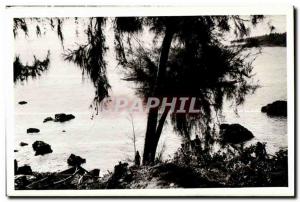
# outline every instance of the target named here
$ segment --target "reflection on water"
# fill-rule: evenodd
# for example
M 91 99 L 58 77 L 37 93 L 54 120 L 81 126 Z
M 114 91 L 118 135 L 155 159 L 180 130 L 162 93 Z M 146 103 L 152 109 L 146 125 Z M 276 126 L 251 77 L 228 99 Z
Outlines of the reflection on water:
M 93 85 L 86 79 L 82 80 L 81 71 L 72 64 L 64 62 L 61 57 L 61 47 L 52 47 L 51 52 L 51 64 L 48 72 L 39 79 L 30 80 L 22 85 L 18 84 L 15 86 L 16 134 L 15 149 L 19 150 L 15 155 L 20 165 L 29 163 L 34 171 L 51 171 L 62 170 L 67 167 L 66 160 L 71 153 L 75 154 L 87 159 L 86 169 L 100 168 L 102 171 L 111 170 L 118 161 L 133 157 L 133 145 L 131 141 L 132 130 L 128 112 L 122 112 L 112 117 L 101 114 L 91 119 L 93 111 L 89 107 L 94 95 Z M 271 118 L 260 112 L 260 107 L 279 99 L 286 99 L 287 95 L 286 82 L 286 48 L 263 48 L 263 52 L 254 63 L 256 76 L 262 87 L 258 89 L 254 95 L 247 96 L 245 104 L 238 108 L 239 117 L 232 111 L 229 105 L 224 108 L 224 122 L 233 123 L 239 123 L 254 133 L 255 137 L 250 143 L 257 141 L 267 142 L 267 151 L 274 152 L 280 148 L 287 146 L 287 124 L 285 118 Z M 131 88 L 132 84 L 120 80 L 121 76 L 111 55 L 108 60 L 109 64 L 108 77 L 112 86 L 112 95 L 116 96 L 125 95 L 134 99 L 134 90 Z M 181 138 L 174 134 L 171 125 L 167 123 L 160 142 L 160 149 L 164 143 L 166 147 L 165 156 L 171 155 L 179 147 Z M 146 123 L 146 114 L 133 114 L 135 131 L 137 135 L 137 148 L 142 152 Z M 39 50 L 41 56 L 52 45 L 39 47 L 34 40 L 26 43 L 19 41 L 18 50 L 22 59 L 29 61 L 33 54 L 27 51 L 28 46 L 35 50 Z M 53 153 L 43 156 L 35 156 L 31 144 L 37 140 L 42 140 L 51 145 Z M 76 118 L 71 121 L 63 123 L 49 122 L 43 123 L 44 118 L 61 112 L 74 114 Z M 32 135 L 26 133 L 26 129 L 30 127 L 40 128 L 41 133 Z M 18 146 L 21 141 L 29 143 L 29 146 L 23 147 Z M 16 103 L 24 99 L 28 104 L 22 106 Z

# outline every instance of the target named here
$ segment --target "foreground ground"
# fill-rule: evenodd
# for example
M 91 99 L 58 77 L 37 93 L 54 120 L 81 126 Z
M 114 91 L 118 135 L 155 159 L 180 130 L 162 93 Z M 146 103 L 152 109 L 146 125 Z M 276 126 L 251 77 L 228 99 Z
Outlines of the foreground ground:
M 58 173 L 34 173 L 27 175 L 15 175 L 15 188 L 19 190 L 30 189 L 30 190 L 45 189 L 133 189 L 156 188 L 191 188 L 214 187 L 259 187 L 282 186 L 288 186 L 287 159 L 287 150 L 281 150 L 274 155 L 270 155 L 266 153 L 264 144 L 258 143 L 259 144 L 245 148 L 237 148 L 227 147 L 221 152 L 213 154 L 204 150 L 200 151 L 196 149 L 192 150 L 183 148 L 179 149 L 174 158 L 166 161 L 158 161 L 154 164 L 149 166 L 129 166 L 128 163 L 120 163 L 116 165 L 114 171 L 99 178 L 98 172 L 89 172 L 80 166 L 75 166 L 65 171 Z

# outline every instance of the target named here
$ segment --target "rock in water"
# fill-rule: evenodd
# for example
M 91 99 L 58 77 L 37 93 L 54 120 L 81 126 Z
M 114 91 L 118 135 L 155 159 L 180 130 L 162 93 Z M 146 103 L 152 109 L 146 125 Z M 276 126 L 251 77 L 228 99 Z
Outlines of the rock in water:
M 18 175 L 22 174 L 23 175 L 31 175 L 32 173 L 31 167 L 27 165 L 23 165 L 25 166 L 18 167 L 17 172 Z
M 270 116 L 282 116 L 286 117 L 287 115 L 287 101 L 279 100 L 277 101 L 276 101 L 272 103 L 262 107 L 261 110 L 261 112 L 265 113 Z
M 34 142 L 32 146 L 34 151 L 35 151 L 35 155 L 42 155 L 50 153 L 52 153 L 52 150 L 50 145 L 42 141 L 38 141 Z
M 95 177 L 99 177 L 100 171 L 100 169 L 94 169 L 88 172 L 90 173 L 90 174 Z
M 21 142 L 20 141 L 20 146 L 27 146 L 28 144 L 29 143 Z
M 249 140 L 253 138 L 255 136 L 250 131 L 241 125 L 239 124 L 221 124 L 220 127 L 220 134 L 223 143 L 229 143 L 238 144 Z
M 39 129 L 35 128 L 28 128 L 27 131 L 27 133 L 38 133 L 41 131 Z
M 21 101 L 17 103 L 21 105 L 27 104 L 27 102 L 25 101 Z
M 54 121 L 57 122 L 63 122 L 71 120 L 75 118 L 75 116 L 71 114 L 67 114 L 61 113 L 59 114 L 55 114 L 55 118 Z
M 44 119 L 43 123 L 50 121 L 51 121 L 55 120 L 51 117 L 48 117 Z
M 79 166 L 84 163 L 86 163 L 86 159 L 84 159 L 79 156 L 77 156 L 73 154 L 71 154 L 67 160 L 68 165 L 73 166 Z

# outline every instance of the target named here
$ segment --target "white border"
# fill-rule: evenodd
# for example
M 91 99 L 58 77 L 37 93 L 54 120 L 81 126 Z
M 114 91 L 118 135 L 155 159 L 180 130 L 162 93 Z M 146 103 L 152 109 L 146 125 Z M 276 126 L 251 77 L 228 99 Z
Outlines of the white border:
M 98 7 L 41 7 L 37 8 L 33 7 L 14 7 L 6 8 L 5 13 L 5 41 L 4 47 L 6 51 L 4 57 L 6 59 L 4 72 L 6 76 L 5 78 L 6 102 L 6 123 L 7 178 L 7 195 L 10 196 L 257 196 L 294 196 L 294 123 L 294 87 L 295 83 L 294 78 L 294 31 L 293 8 L 290 6 L 280 6 L 279 5 L 266 7 L 262 6 L 248 7 L 193 7 L 189 6 L 185 7 L 172 7 L 168 6 L 148 7 L 126 6 L 120 7 L 112 7 L 108 6 Z M 289 171 L 289 186 L 285 188 L 212 188 L 178 189 L 145 189 L 123 190 L 34 190 L 18 191 L 14 190 L 13 156 L 14 134 L 14 89 L 12 80 L 13 76 L 13 45 L 14 41 L 12 31 L 12 17 L 76 17 L 99 16 L 157 16 L 208 15 L 233 15 L 231 14 L 244 15 L 262 14 L 267 15 L 287 15 L 287 53 L 288 109 L 288 149 Z

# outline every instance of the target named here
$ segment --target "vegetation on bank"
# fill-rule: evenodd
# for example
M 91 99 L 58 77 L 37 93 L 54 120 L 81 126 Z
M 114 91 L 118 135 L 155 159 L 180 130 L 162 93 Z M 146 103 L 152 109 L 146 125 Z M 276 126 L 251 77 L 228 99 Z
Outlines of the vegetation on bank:
M 78 65 L 84 73 L 88 75 L 95 87 L 95 97 L 91 106 L 98 113 L 99 107 L 103 100 L 108 97 L 111 88 L 107 78 L 107 61 L 106 54 L 109 48 L 106 38 L 105 28 L 107 23 L 113 24 L 114 40 L 110 47 L 115 51 L 117 63 L 124 69 L 124 79 L 136 83 L 136 94 L 145 100 L 151 97 L 197 97 L 196 106 L 201 109 L 200 113 L 190 114 L 170 113 L 170 109 L 159 106 L 151 109 L 148 114 L 143 156 L 143 166 L 137 165 L 131 166 L 127 163 L 118 163 L 113 172 L 101 177 L 96 170 L 88 171 L 81 167 L 81 163 L 70 164 L 70 169 L 57 173 L 32 173 L 30 166 L 22 166 L 23 173 L 18 169 L 15 178 L 15 189 L 105 189 L 144 188 L 239 187 L 248 187 L 287 186 L 287 151 L 280 151 L 273 156 L 266 153 L 265 147 L 262 143 L 246 148 L 241 145 L 237 147 L 231 144 L 224 145 L 219 153 L 212 153 L 210 148 L 215 124 L 213 115 L 222 112 L 223 102 L 226 98 L 236 106 L 243 103 L 246 95 L 253 94 L 258 87 L 258 83 L 248 78 L 253 78 L 252 69 L 252 61 L 246 60 L 250 55 L 246 57 L 241 53 L 244 48 L 255 46 L 260 43 L 260 39 L 256 39 L 244 47 L 225 46 L 221 43 L 222 33 L 233 31 L 240 37 L 248 35 L 248 28 L 240 16 L 190 16 L 188 17 L 145 17 L 89 18 L 87 23 L 76 18 L 75 23 L 81 23 L 86 26 L 87 44 L 79 44 L 75 50 L 68 50 L 63 53 L 64 59 Z M 169 120 L 175 131 L 188 140 L 195 130 L 203 135 L 205 148 L 189 145 L 181 147 L 173 158 L 166 161 L 155 160 L 157 153 L 157 146 L 165 124 Z M 35 59 L 33 66 L 23 65 L 17 56 L 14 65 L 15 74 L 14 81 L 22 81 L 26 78 L 35 76 L 48 68 L 49 61 L 47 56 L 45 62 Z M 46 25 L 51 26 L 51 30 L 55 29 L 63 45 L 64 38 L 61 30 L 63 19 L 57 18 L 43 19 Z M 153 46 L 148 48 L 140 37 L 148 28 L 154 36 L 153 41 Z M 20 29 L 27 33 L 26 19 L 14 19 L 14 35 Z M 264 16 L 250 16 L 253 26 L 262 20 Z M 53 121 L 53 117 L 47 117 L 44 122 Z M 40 27 L 37 27 L 37 35 L 40 35 Z M 235 27 L 228 26 L 234 21 Z
M 258 46 L 270 47 L 277 46 L 282 47 L 286 47 L 286 32 L 284 33 L 273 33 L 262 35 L 263 36 L 249 37 L 245 38 L 231 41 L 232 44 L 240 44 L 246 47 L 260 47 Z
M 263 21 L 264 16 L 259 15 L 247 16 L 228 15 L 224 16 L 184 16 L 156 17 L 152 16 L 146 17 L 115 17 L 69 18 L 14 18 L 14 36 L 18 37 L 20 33 L 29 34 L 29 29 L 35 31 L 38 37 L 42 37 L 41 30 L 56 32 L 62 46 L 64 46 L 64 27 L 66 21 L 73 22 L 85 29 L 83 33 L 86 39 L 80 44 L 75 44 L 74 49 L 63 48 L 63 57 L 65 61 L 72 62 L 81 69 L 83 74 L 91 80 L 95 88 L 95 95 L 91 107 L 97 114 L 111 93 L 111 87 L 107 77 L 108 59 L 107 55 L 109 50 L 113 51 L 117 62 L 123 73 L 123 80 L 135 83 L 135 92 L 143 100 L 153 97 L 159 98 L 168 97 L 181 97 L 196 98 L 194 105 L 200 112 L 194 113 L 172 113 L 171 107 L 166 107 L 161 104 L 150 109 L 147 118 L 147 125 L 145 131 L 144 150 L 142 154 L 143 165 L 152 164 L 157 154 L 157 146 L 166 122 L 170 122 L 176 133 L 186 138 L 192 136 L 192 131 L 196 131 L 202 134 L 210 134 L 214 120 L 213 115 L 221 113 L 225 99 L 231 102 L 234 107 L 243 103 L 246 95 L 253 94 L 259 85 L 253 78 L 252 70 L 253 68 L 251 55 L 246 56 L 242 54 L 243 47 L 227 47 L 222 43 L 225 33 L 234 32 L 238 38 L 247 36 L 251 27 Z M 19 59 L 13 69 L 32 69 L 32 67 L 23 65 Z M 112 34 L 106 31 L 109 25 L 113 33 L 113 41 L 107 40 Z M 33 76 L 20 70 L 20 75 L 27 78 Z M 184 107 L 188 108 L 189 99 Z M 147 42 L 143 39 L 147 35 Z M 152 37 L 146 33 L 151 33 Z
M 30 175 L 16 175 L 15 182 L 15 187 L 17 190 L 58 189 L 124 189 L 157 188 L 192 188 L 225 187 L 281 187 L 288 186 L 288 163 L 287 150 L 281 150 L 273 155 L 267 154 L 265 148 L 265 144 L 259 142 L 246 148 L 227 145 L 222 149 L 223 152 L 212 153 L 208 150 L 202 150 L 198 148 L 191 149 L 185 146 L 178 150 L 173 158 L 165 161 L 156 160 L 154 164 L 146 166 L 140 166 L 136 165 L 130 166 L 126 163 L 120 163 L 114 167 L 114 171 L 101 177 L 93 171 L 87 171 L 79 165 L 72 167 L 65 171 L 58 173 L 33 173 Z

